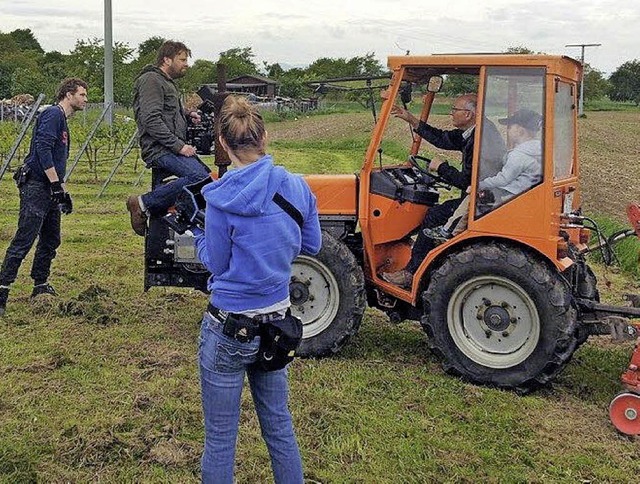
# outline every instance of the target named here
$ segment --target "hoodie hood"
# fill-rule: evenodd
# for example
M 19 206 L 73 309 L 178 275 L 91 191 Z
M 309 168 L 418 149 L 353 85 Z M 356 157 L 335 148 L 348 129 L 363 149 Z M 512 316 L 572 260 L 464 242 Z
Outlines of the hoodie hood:
M 541 158 L 542 151 L 541 150 L 541 141 L 537 139 L 533 139 L 522 143 L 513 148 L 513 152 L 520 152 L 524 154 L 532 157 L 538 160 Z
M 266 155 L 255 162 L 245 167 L 228 171 L 218 180 L 205 186 L 201 192 L 208 203 L 222 211 L 243 216 L 255 216 L 265 213 L 267 206 L 273 207 L 272 200 L 286 176 L 286 171 L 281 167 L 274 166 L 271 155 Z

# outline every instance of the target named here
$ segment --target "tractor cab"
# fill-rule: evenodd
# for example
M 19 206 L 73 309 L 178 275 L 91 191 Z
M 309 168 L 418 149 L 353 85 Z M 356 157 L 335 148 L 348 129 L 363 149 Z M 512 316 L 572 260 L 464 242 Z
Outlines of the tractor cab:
M 388 90 L 384 92 L 380 118 L 373 135 L 360 176 L 360 222 L 369 263 L 366 275 L 387 294 L 416 308 L 431 268 L 454 249 L 482 239 L 508 240 L 538 252 L 563 271 L 572 262 L 565 258 L 566 237 L 561 228 L 562 212 L 572 212 L 579 207 L 576 143 L 576 98 L 581 69 L 577 61 L 564 57 L 510 55 L 448 56 L 390 57 L 389 63 L 393 76 Z M 461 152 L 439 149 L 426 142 L 405 122 L 390 115 L 393 104 L 410 109 L 422 121 L 448 131 L 455 128 L 451 123 L 455 96 L 446 95 L 449 86 L 466 86 L 467 92 L 477 92 L 476 126 L 463 135 L 473 137 L 472 171 L 469 190 L 453 188 L 428 167 L 431 157 L 438 156 L 460 170 Z M 457 198 L 468 204 L 468 214 L 458 221 L 456 235 L 429 252 L 415 274 L 410 288 L 396 287 L 382 280 L 380 273 L 401 270 L 409 259 L 414 238 L 428 210 L 437 203 Z M 571 233 L 577 243 L 579 234 Z

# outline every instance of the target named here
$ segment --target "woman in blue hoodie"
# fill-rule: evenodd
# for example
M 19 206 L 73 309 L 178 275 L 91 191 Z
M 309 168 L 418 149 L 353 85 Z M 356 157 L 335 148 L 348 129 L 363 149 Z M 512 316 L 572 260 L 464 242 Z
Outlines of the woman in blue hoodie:
M 232 168 L 219 179 L 205 186 L 202 192 L 206 202 L 205 230 L 196 234 L 196 244 L 199 257 L 211 273 L 208 285 L 211 295 L 209 307 L 203 318 L 199 352 L 199 361 L 205 428 L 205 445 L 202 461 L 202 482 L 232 483 L 236 441 L 240 412 L 240 401 L 245 373 L 248 379 L 263 437 L 267 446 L 276 483 L 303 483 L 301 460 L 288 406 L 287 369 L 265 372 L 252 363 L 256 362 L 260 340 L 249 325 L 238 330 L 238 321 L 263 323 L 283 318 L 290 305 L 289 290 L 292 262 L 302 252 L 313 255 L 321 249 L 321 235 L 315 198 L 304 180 L 273 164 L 272 156 L 265 154 L 266 133 L 262 117 L 245 99 L 231 96 L 226 99 L 218 118 L 219 141 L 231 158 Z M 273 199 L 276 194 L 288 201 L 303 218 L 297 221 Z M 225 322 L 234 329 L 235 337 L 225 330 Z

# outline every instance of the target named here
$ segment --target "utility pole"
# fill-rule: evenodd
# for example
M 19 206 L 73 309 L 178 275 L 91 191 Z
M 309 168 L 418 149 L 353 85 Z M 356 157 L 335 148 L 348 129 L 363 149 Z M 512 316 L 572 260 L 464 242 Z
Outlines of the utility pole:
M 584 89 L 584 84 L 585 48 L 588 47 L 592 47 L 601 46 L 601 43 L 592 43 L 588 44 L 566 44 L 565 47 L 581 47 L 581 64 L 583 69 L 582 72 L 582 76 L 580 84 L 580 88 L 579 107 L 578 116 L 583 116 Z
M 113 117 L 113 48 L 112 25 L 112 15 L 111 0 L 104 0 L 104 105 L 109 107 L 105 118 L 108 125 L 112 127 Z

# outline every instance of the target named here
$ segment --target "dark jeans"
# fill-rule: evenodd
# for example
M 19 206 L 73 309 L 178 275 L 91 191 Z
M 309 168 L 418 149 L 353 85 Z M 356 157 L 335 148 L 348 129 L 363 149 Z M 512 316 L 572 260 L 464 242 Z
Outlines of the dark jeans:
M 184 186 L 197 182 L 210 175 L 209 169 L 196 157 L 188 157 L 177 155 L 165 155 L 147 165 L 150 168 L 157 168 L 162 169 L 179 178 L 157 187 L 142 196 L 142 200 L 146 210 L 152 215 L 162 215 L 174 204 L 177 197 Z
M 8 286 L 15 281 L 20 266 L 37 238 L 39 238 L 33 262 L 31 273 L 35 285 L 47 282 L 50 272 L 51 265 L 61 241 L 60 234 L 60 211 L 58 206 L 51 198 L 49 184 L 35 181 L 29 181 L 20 188 L 20 205 L 18 225 L 17 231 L 8 248 L 0 272 L 0 285 Z
M 435 241 L 423 233 L 423 229 L 428 228 L 433 228 L 444 225 L 453 214 L 463 199 L 453 199 L 445 202 L 430 209 L 422 223 L 415 242 L 412 248 L 411 257 L 405 269 L 412 273 L 416 271 L 429 251 L 436 247 Z

